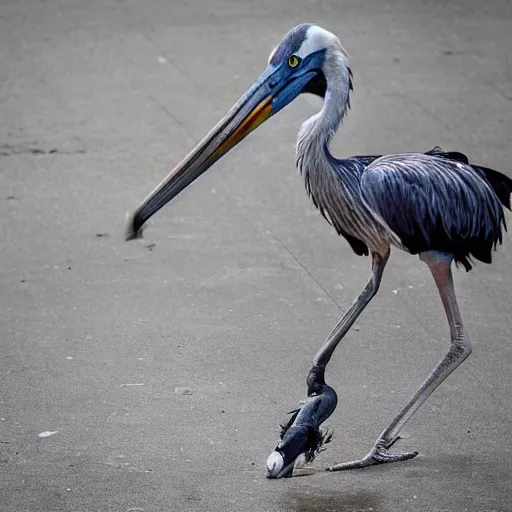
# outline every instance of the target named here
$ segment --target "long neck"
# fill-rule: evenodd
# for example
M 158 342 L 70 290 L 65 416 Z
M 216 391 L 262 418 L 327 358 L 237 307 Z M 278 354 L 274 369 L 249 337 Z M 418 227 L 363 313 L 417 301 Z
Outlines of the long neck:
M 360 187 L 360 178 L 365 166 L 354 159 L 338 160 L 329 153 L 329 144 L 343 120 L 349 107 L 349 95 L 351 88 L 351 74 L 345 56 L 340 52 L 323 64 L 327 87 L 323 108 L 317 113 L 304 122 L 298 136 L 296 150 L 298 167 L 303 177 L 307 192 L 320 212 L 339 234 L 345 236 L 358 254 L 362 254 L 367 250 L 367 246 L 384 254 L 388 247 L 383 229 L 367 209 L 361 198 Z
M 319 160 L 328 159 L 330 155 L 328 148 L 333 137 L 340 125 L 350 105 L 349 96 L 352 87 L 351 74 L 345 58 L 342 54 L 331 55 L 324 67 L 327 85 L 323 108 L 304 122 L 299 132 L 296 146 L 297 164 L 302 174 L 306 169 L 310 172 L 315 168 L 321 168 Z

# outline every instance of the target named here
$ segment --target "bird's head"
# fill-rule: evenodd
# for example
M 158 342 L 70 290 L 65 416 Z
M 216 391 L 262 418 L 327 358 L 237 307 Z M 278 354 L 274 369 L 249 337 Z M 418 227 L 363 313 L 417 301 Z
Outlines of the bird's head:
M 304 24 L 293 28 L 270 54 L 268 65 L 257 80 L 220 121 L 206 136 L 143 202 L 132 216 L 126 235 L 127 241 L 141 236 L 142 227 L 147 220 L 261 124 L 282 109 L 299 95 L 308 92 L 324 97 L 326 93 L 329 74 L 333 72 L 332 62 L 347 57 L 337 37 L 316 25 Z

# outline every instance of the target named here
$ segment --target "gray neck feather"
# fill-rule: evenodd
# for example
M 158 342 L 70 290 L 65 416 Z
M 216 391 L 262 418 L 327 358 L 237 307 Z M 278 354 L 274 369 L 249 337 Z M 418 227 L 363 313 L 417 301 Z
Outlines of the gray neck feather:
M 335 161 L 329 151 L 329 144 L 343 120 L 349 107 L 349 95 L 351 88 L 351 75 L 346 55 L 341 47 L 327 54 L 323 67 L 327 84 L 327 88 L 323 108 L 304 122 L 299 132 L 296 145 L 297 165 L 304 179 L 306 190 L 321 213 L 335 228 L 340 235 L 349 235 L 365 244 L 373 250 L 385 251 L 389 245 L 385 230 L 374 217 L 361 200 L 360 189 L 361 166 L 348 161 Z
M 297 165 L 306 180 L 307 192 L 311 192 L 307 182 L 312 178 L 311 173 L 323 172 L 326 168 L 331 168 L 328 161 L 330 154 L 328 149 L 329 144 L 340 125 L 349 107 L 349 95 L 351 87 L 351 77 L 346 54 L 341 47 L 327 52 L 323 67 L 327 85 L 323 108 L 316 114 L 307 119 L 302 125 L 297 138 L 296 149 Z

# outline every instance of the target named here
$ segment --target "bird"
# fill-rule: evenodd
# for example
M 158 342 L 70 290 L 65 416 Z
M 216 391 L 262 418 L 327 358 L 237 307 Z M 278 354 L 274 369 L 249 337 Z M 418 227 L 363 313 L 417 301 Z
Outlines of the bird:
M 270 54 L 268 63 L 261 75 L 220 121 L 150 194 L 131 215 L 126 234 L 126 240 L 138 238 L 146 221 L 254 130 L 304 92 L 323 98 L 323 107 L 302 123 L 296 142 L 296 165 L 303 179 L 307 193 L 320 213 L 341 237 L 345 239 L 357 255 L 371 257 L 371 275 L 364 289 L 327 337 L 314 357 L 307 379 L 309 401 L 284 429 L 282 441 L 267 459 L 267 476 L 273 479 L 288 475 L 295 462 L 318 446 L 319 426 L 334 410 L 337 400 L 333 389 L 325 384 L 325 369 L 334 351 L 358 317 L 377 293 L 392 247 L 418 257 L 429 268 L 443 305 L 449 329 L 449 342 L 447 351 L 411 399 L 379 436 L 368 453 L 357 460 L 331 465 L 327 470 L 336 471 L 409 460 L 417 456 L 417 452 L 396 453 L 389 450 L 398 439 L 404 425 L 435 390 L 472 353 L 471 342 L 464 328 L 456 296 L 452 271 L 453 263 L 470 271 L 475 260 L 492 263 L 492 253 L 501 244 L 506 224 L 504 209 L 511 207 L 512 180 L 498 171 L 471 163 L 465 154 L 455 151 L 443 151 L 438 145 L 429 151 L 379 155 L 362 155 L 339 159 L 330 152 L 330 144 L 349 111 L 354 82 L 348 55 L 337 36 L 316 24 L 306 23 L 292 28 Z M 304 430 L 312 429 L 309 444 L 304 442 Z
M 286 425 L 281 425 L 280 441 L 267 460 L 267 477 L 272 478 L 292 477 L 296 469 L 301 468 L 306 464 L 312 462 L 319 453 L 324 450 L 324 446 L 332 440 L 332 433 L 328 429 L 322 430 L 321 426 L 333 413 L 337 405 L 337 395 L 334 389 L 320 379 L 310 383 L 309 398 L 303 406 L 291 412 L 292 415 Z

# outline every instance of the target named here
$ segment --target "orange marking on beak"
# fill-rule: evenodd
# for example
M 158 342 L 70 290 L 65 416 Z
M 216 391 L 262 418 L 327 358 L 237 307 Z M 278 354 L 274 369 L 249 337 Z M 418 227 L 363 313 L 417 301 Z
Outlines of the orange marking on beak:
M 269 96 L 254 108 L 247 117 L 233 133 L 230 137 L 223 142 L 211 155 L 209 159 L 216 158 L 221 156 L 231 149 L 251 132 L 261 125 L 264 121 L 270 117 L 272 109 L 272 105 L 271 104 L 273 97 Z

